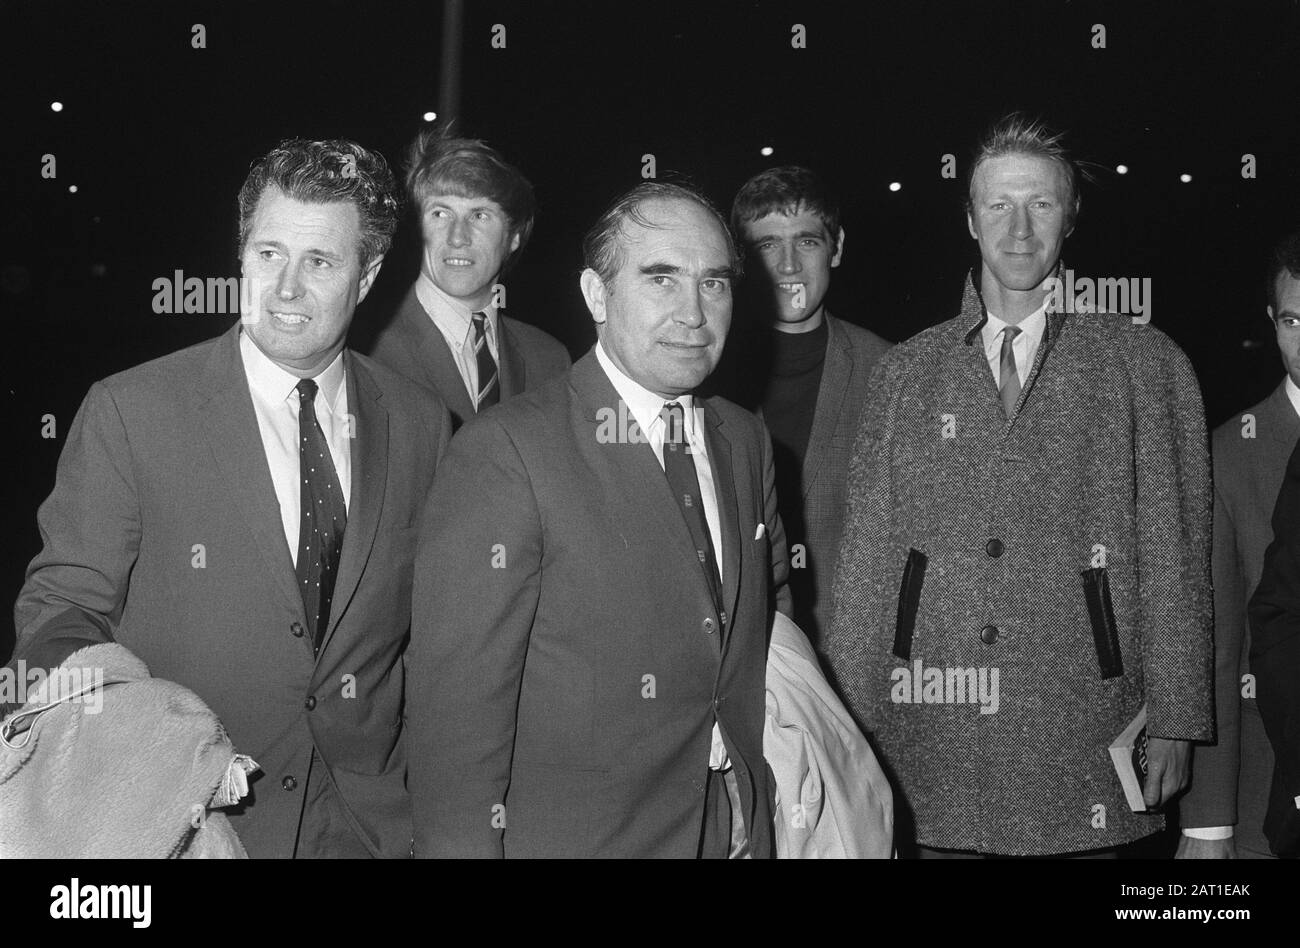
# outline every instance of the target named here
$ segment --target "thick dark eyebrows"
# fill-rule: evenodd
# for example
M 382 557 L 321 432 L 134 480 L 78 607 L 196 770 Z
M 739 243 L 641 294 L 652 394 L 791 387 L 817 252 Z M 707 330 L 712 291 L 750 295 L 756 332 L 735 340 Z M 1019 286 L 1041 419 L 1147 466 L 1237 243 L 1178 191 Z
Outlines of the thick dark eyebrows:
M 1288 307 L 1281 310 L 1272 318 L 1276 321 L 1286 318 L 1300 319 L 1300 313 L 1295 310 Z
M 684 273 L 683 267 L 666 263 L 654 263 L 641 266 L 638 270 L 640 274 L 649 276 L 666 275 L 675 276 Z M 704 278 L 719 278 L 732 280 L 736 277 L 734 268 L 728 266 L 719 268 L 708 268 L 701 273 Z
M 287 253 L 287 247 L 281 242 L 272 239 L 250 240 L 250 246 L 254 248 L 269 248 Z M 313 248 L 306 251 L 305 255 L 322 257 L 333 261 L 342 262 L 345 258 L 332 251 L 318 248 Z

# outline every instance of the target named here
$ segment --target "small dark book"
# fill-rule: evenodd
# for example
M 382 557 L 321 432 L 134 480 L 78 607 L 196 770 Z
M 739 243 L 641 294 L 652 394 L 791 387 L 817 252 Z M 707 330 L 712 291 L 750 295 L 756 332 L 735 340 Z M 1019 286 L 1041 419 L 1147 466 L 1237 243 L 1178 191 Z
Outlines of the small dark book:
M 1143 791 L 1148 770 L 1147 751 L 1147 710 L 1144 704 L 1135 718 L 1113 742 L 1109 749 L 1117 774 L 1123 787 L 1128 804 L 1134 812 L 1147 812 Z

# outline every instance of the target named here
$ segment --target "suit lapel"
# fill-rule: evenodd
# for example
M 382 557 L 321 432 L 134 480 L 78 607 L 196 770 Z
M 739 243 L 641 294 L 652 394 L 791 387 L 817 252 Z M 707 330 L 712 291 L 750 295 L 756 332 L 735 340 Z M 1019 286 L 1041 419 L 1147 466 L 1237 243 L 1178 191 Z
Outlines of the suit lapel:
M 826 313 L 827 331 L 827 350 L 815 408 L 813 423 L 804 457 L 802 476 L 803 493 L 805 498 L 809 496 L 817 473 L 825 457 L 849 388 L 854 366 L 851 344 L 838 330 L 831 316 Z
M 345 355 L 349 414 L 355 419 L 350 449 L 352 475 L 348 519 L 335 587 L 331 619 L 319 653 L 323 655 L 331 638 L 354 596 L 373 547 L 386 493 L 389 441 L 388 413 L 381 403 L 381 393 L 350 351 Z
M 466 421 L 475 416 L 475 409 L 446 340 L 422 306 L 413 285 L 403 305 L 402 316 L 415 343 L 416 354 L 419 364 L 423 367 L 428 384 L 443 398 L 452 414 Z
M 284 533 L 280 511 L 247 379 L 239 353 L 240 326 L 238 322 L 220 341 L 208 362 L 200 387 L 208 397 L 195 420 L 210 448 L 222 480 L 234 494 L 237 507 L 272 578 L 281 594 L 305 623 L 306 617 L 290 551 Z
M 526 369 L 517 339 L 505 317 L 498 314 L 498 345 L 501 400 L 506 399 L 523 392 L 526 386 Z
M 1264 402 L 1260 412 L 1261 417 L 1257 419 L 1257 430 L 1290 449 L 1300 438 L 1300 420 L 1286 392 L 1286 377 Z

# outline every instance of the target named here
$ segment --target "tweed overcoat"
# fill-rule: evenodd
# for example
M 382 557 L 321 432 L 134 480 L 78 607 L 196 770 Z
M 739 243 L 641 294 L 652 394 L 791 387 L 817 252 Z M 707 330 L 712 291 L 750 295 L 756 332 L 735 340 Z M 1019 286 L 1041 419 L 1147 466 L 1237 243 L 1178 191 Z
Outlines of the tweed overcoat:
M 1010 420 L 1005 416 L 981 342 L 985 306 L 971 281 L 959 315 L 891 349 L 874 375 L 849 471 L 848 517 L 835 586 L 828 658 L 846 701 L 877 742 L 923 845 L 1004 854 L 1049 854 L 1112 847 L 1159 830 L 1164 818 L 1130 812 L 1107 748 L 1146 703 L 1151 736 L 1198 740 L 1214 737 L 1209 551 L 1211 507 L 1210 472 L 1201 397 L 1191 366 L 1176 345 L 1157 329 L 1111 314 L 1053 314 Z

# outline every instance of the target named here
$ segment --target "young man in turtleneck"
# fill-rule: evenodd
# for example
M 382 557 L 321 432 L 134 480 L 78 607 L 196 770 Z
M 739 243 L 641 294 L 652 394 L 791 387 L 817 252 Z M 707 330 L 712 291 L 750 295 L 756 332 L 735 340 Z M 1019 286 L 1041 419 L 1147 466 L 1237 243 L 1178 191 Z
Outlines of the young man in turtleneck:
M 733 201 L 731 220 L 762 285 L 759 302 L 772 330 L 763 341 L 768 359 L 756 361 L 767 370 L 747 402 L 758 407 L 773 438 L 779 508 L 791 548 L 791 586 L 797 623 L 817 649 L 830 620 L 831 592 L 843 524 L 846 473 L 869 376 L 874 365 L 891 344 L 875 334 L 829 314 L 825 306 L 833 269 L 840 265 L 845 236 L 837 200 L 813 172 L 800 166 L 767 169 L 744 183 Z M 739 371 L 753 371 L 753 364 L 747 359 Z

